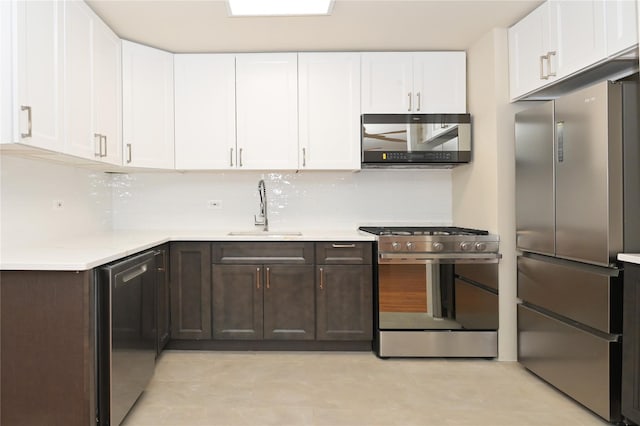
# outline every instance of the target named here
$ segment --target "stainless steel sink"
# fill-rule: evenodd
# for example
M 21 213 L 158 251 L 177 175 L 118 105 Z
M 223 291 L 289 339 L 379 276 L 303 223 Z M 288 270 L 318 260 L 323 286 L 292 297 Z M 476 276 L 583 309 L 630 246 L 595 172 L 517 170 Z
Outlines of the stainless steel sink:
M 230 232 L 226 235 L 233 236 L 255 236 L 269 238 L 278 238 L 298 236 L 302 236 L 302 232 L 290 232 L 270 231 L 264 232 L 266 231 L 238 231 L 234 232 Z

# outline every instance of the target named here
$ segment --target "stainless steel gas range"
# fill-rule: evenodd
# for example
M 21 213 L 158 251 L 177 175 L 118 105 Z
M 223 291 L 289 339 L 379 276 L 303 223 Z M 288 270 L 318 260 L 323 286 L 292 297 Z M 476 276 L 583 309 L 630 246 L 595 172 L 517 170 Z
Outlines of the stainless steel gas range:
M 498 237 L 481 230 L 453 227 L 359 227 L 361 231 L 377 235 L 377 259 L 375 279 L 376 299 L 376 353 L 380 357 L 497 357 L 498 302 L 497 267 L 500 258 Z

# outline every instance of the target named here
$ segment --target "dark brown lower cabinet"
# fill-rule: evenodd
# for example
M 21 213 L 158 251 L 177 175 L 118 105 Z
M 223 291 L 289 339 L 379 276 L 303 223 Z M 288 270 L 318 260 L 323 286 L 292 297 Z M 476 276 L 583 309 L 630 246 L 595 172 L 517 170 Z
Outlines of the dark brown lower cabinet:
M 314 269 L 312 265 L 265 265 L 264 305 L 264 339 L 271 340 L 315 340 Z
M 212 338 L 211 327 L 211 244 L 196 242 L 176 242 L 170 244 L 170 253 L 171 333 L 171 339 L 182 339 L 197 340 L 208 339 Z
M 43 271 L 0 271 L 0 425 L 13 425 L 84 426 L 95 423 L 94 362 L 94 330 L 92 320 L 94 310 L 93 271 L 75 272 Z
M 259 340 L 263 338 L 263 273 L 261 265 L 213 265 L 212 269 L 213 331 L 213 338 L 221 340 L 239 339 L 244 340 Z
M 212 270 L 213 308 L 213 338 L 221 340 L 313 340 L 315 336 L 313 269 L 312 265 L 214 264 Z
M 169 245 L 165 244 L 157 248 L 156 261 L 157 302 L 157 356 L 164 349 L 170 338 L 170 300 L 169 277 Z
M 371 340 L 373 335 L 372 274 L 372 265 L 318 265 L 316 269 L 316 291 L 317 321 L 316 326 L 317 340 Z
M 621 411 L 623 416 L 636 424 L 640 424 L 640 265 L 625 263 L 623 322 L 623 341 L 622 392 Z

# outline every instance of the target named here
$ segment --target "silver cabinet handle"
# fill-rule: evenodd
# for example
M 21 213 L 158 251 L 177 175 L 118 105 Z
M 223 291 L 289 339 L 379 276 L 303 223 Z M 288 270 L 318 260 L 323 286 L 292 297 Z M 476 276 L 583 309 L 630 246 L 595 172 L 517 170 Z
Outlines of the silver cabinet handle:
M 557 150 L 557 161 L 561 164 L 564 160 L 564 122 L 559 120 L 556 124 L 556 128 Z
M 355 244 L 339 244 L 335 243 L 331 245 L 333 246 L 331 247 L 336 248 L 355 248 Z
M 256 289 L 260 289 L 260 267 L 257 267 L 256 270 Z
M 302 148 L 303 159 L 303 163 L 302 166 L 305 167 L 306 167 L 306 148 Z
M 132 161 L 132 148 L 131 144 L 126 144 L 127 150 L 127 163 L 131 163 Z
M 102 157 L 102 135 L 97 133 L 94 133 L 94 143 L 97 140 L 98 143 L 96 149 L 94 149 L 94 156 L 98 158 Z
M 243 148 L 240 148 L 239 151 L 239 166 L 242 167 L 243 167 L 243 161 L 242 156 L 243 152 Z
M 148 270 L 147 266 L 146 264 L 139 267 L 134 270 L 123 275 L 122 282 L 126 283 L 143 274 Z
M 544 74 L 544 61 L 548 59 L 548 55 L 541 55 L 539 59 L 540 63 L 540 79 L 545 80 L 549 79 L 548 78 L 548 76 Z
M 420 111 L 421 109 L 421 93 L 419 92 L 417 92 L 417 111 Z
M 556 51 L 550 51 L 552 52 L 547 52 L 546 58 L 547 64 L 547 68 L 548 72 L 547 73 L 547 77 L 551 76 L 554 77 L 556 76 L 556 72 L 555 71 L 551 72 L 552 68 L 551 58 L 552 56 L 556 56 Z
M 32 108 L 29 106 L 23 106 L 25 105 L 21 106 L 21 111 L 27 111 L 28 115 L 28 129 L 27 133 L 21 133 L 21 138 L 28 138 L 32 137 Z
M 321 266 L 319 269 L 320 275 L 320 290 L 323 290 L 324 288 L 324 270 Z
M 408 111 L 411 111 L 412 109 L 412 95 L 410 91 L 408 94 L 408 98 L 409 102 Z
M 233 150 L 235 149 L 231 148 L 230 149 L 230 167 L 233 167 Z
M 101 143 L 103 139 L 104 141 L 104 152 L 102 156 L 105 157 L 107 157 L 108 153 L 108 149 L 107 136 L 105 135 L 103 135 L 101 139 Z
M 269 289 L 270 287 L 270 269 L 268 266 L 266 269 L 266 288 Z

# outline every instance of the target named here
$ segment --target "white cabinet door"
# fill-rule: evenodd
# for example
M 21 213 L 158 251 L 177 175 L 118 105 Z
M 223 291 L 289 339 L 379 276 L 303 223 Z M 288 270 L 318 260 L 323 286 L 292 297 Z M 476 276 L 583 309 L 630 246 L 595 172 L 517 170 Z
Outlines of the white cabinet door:
M 545 2 L 524 18 L 509 29 L 508 33 L 509 51 L 510 95 L 513 100 L 549 82 L 552 77 L 548 77 L 546 56 L 548 51 L 549 18 L 549 3 Z
M 173 55 L 167 52 L 131 42 L 122 41 L 123 89 L 123 150 L 124 164 L 129 166 L 174 169 L 174 136 Z
M 14 38 L 14 22 L 16 7 L 16 3 L 12 1 L 0 1 L 0 143 L 13 143 L 19 141 L 14 132 L 15 126 L 14 119 L 17 119 L 18 113 L 16 106 L 14 80 L 14 69 L 13 54 L 15 50 Z
M 638 21 L 637 2 L 634 0 L 609 0 L 605 2 L 606 6 L 606 11 L 607 56 L 615 55 L 628 49 L 638 44 Z
M 93 35 L 93 111 L 94 135 L 98 133 L 102 146 L 98 148 L 101 161 L 118 165 L 122 165 L 122 84 L 121 41 L 96 15 L 94 20 Z
M 64 152 L 73 155 L 91 159 L 99 159 L 99 138 L 94 137 L 93 106 L 92 58 L 93 46 L 93 19 L 92 12 L 84 2 L 78 1 L 63 2 L 64 8 L 64 53 L 64 106 L 65 137 Z
M 362 56 L 362 113 L 406 113 L 413 112 L 416 105 L 415 94 L 413 90 L 413 57 L 412 53 L 394 52 L 364 52 Z
M 244 169 L 298 169 L 297 56 L 293 53 L 266 53 L 236 55 L 236 98 L 238 166 Z
M 64 153 L 114 164 L 122 164 L 121 144 L 121 63 L 120 40 L 83 1 L 69 1 L 64 3 L 65 23 L 64 87 L 65 91 L 65 138 Z
M 17 107 L 19 115 L 18 136 L 19 142 L 55 151 L 62 151 L 64 143 L 63 134 L 63 24 L 63 2 L 51 1 L 17 1 L 17 57 L 18 65 L 17 72 L 18 82 Z
M 605 58 L 606 54 L 605 11 L 605 2 L 598 0 L 583 1 L 549 0 L 551 22 L 549 39 L 550 41 L 549 52 L 553 53 L 550 58 L 551 66 L 551 74 L 555 74 L 559 78 L 572 74 Z
M 237 163 L 235 124 L 235 54 L 179 54 L 174 56 L 175 76 L 175 168 L 180 169 L 226 169 L 235 168 Z
M 415 102 L 414 111 L 420 113 L 466 113 L 466 52 L 424 52 L 414 54 L 414 82 Z
M 341 169 L 354 170 L 360 168 L 360 53 L 298 53 L 299 106 L 299 163 L 302 169 Z

